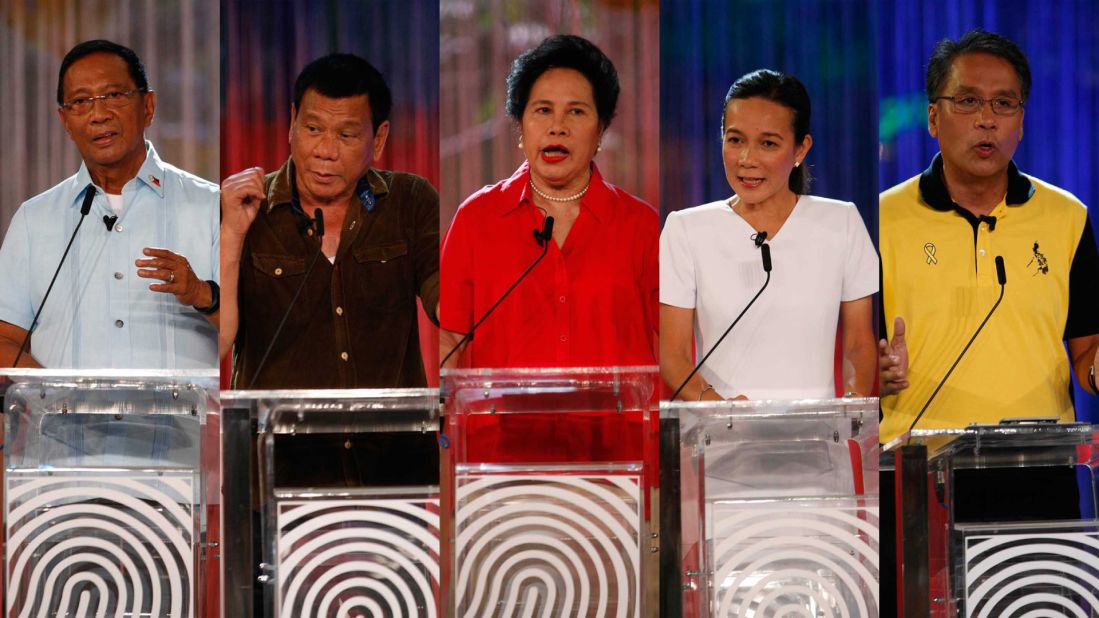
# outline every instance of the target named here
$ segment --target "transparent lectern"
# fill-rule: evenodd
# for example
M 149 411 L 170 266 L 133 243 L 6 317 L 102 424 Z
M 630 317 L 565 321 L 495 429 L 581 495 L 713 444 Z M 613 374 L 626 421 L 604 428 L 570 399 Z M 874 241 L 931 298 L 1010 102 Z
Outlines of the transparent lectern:
M 1049 616 L 1081 618 L 1099 618 L 1099 520 L 1096 516 L 1095 486 L 1099 455 L 1099 427 L 1087 424 L 1059 424 L 1030 421 L 952 429 L 914 430 L 885 445 L 896 454 L 898 505 L 904 504 L 897 518 L 901 600 L 906 615 L 928 615 L 938 617 L 1000 617 Z M 981 504 L 988 516 L 972 517 L 962 505 L 973 498 L 957 485 L 962 475 L 994 470 L 1009 482 L 1020 480 L 1006 500 L 1033 501 L 1037 489 L 1027 484 L 1036 468 L 1048 471 L 1042 478 L 1069 480 L 1053 493 L 1065 490 L 1064 501 L 1053 497 L 1052 502 L 1067 503 L 1070 516 L 1049 520 L 1017 515 L 1030 509 L 1011 505 Z M 1042 490 L 1049 499 L 1049 486 Z M 1048 475 L 1059 470 L 1068 474 Z
M 96 616 L 189 618 L 218 615 L 216 585 L 210 598 L 205 598 L 207 550 L 217 543 L 208 537 L 208 504 L 217 501 L 218 478 L 216 370 L 201 373 L 37 370 L 3 371 L 5 437 L 3 498 L 5 543 L 6 615 L 12 617 Z
M 250 409 L 258 431 L 258 504 L 253 505 L 263 533 L 259 548 L 236 547 L 232 563 L 246 566 L 250 548 L 253 568 L 243 569 L 262 585 L 263 609 L 253 614 L 281 618 L 317 618 L 366 616 L 434 618 L 439 615 L 440 568 L 439 427 L 439 391 L 419 388 L 386 390 L 233 391 L 223 394 L 223 407 L 232 410 L 234 427 L 248 427 L 238 415 Z M 233 607 L 248 608 L 249 581 L 234 577 L 227 587 L 234 594 Z M 248 500 L 241 478 L 227 489 L 234 497 L 235 510 L 242 519 L 254 517 L 241 503 Z
M 683 616 L 711 618 L 801 616 L 820 616 L 872 618 L 879 616 L 878 602 L 878 407 L 876 399 L 661 403 L 661 417 L 678 418 L 680 439 L 681 571 Z
M 635 618 L 656 610 L 655 540 L 650 532 L 650 492 L 657 486 L 657 411 L 654 395 L 658 378 L 655 366 L 630 368 L 493 370 L 458 370 L 443 373 L 449 478 L 453 491 L 451 548 L 453 615 L 462 618 L 529 616 Z

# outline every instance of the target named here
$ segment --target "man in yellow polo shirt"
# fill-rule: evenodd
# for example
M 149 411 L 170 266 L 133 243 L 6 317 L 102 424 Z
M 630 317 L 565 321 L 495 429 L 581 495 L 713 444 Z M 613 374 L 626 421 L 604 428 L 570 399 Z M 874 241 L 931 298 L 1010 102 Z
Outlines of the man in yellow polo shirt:
M 884 321 L 888 339 L 880 342 L 882 441 L 886 442 L 907 431 L 1000 295 L 995 259 L 1003 257 L 1007 281 L 1002 302 L 916 425 L 921 428 L 963 427 L 972 423 L 996 423 L 1010 417 L 1057 416 L 1063 423 L 1076 420 L 1070 394 L 1072 370 L 1081 384 L 1095 394 L 1094 371 L 1099 343 L 1099 261 L 1085 206 L 1070 193 L 1020 172 L 1011 159 L 1023 135 L 1023 119 L 1030 86 L 1029 64 L 1021 51 L 1010 39 L 980 30 L 937 44 L 927 68 L 928 128 L 941 150 L 924 172 L 888 190 L 880 195 L 880 238 Z

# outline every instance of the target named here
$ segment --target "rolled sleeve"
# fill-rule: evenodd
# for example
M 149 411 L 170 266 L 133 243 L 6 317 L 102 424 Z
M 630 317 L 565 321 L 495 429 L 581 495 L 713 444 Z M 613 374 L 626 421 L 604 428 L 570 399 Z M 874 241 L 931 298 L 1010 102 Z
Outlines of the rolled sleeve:
M 439 196 L 434 187 L 425 180 L 420 180 L 414 186 L 411 197 L 415 214 L 414 229 L 415 246 L 413 258 L 418 290 L 425 312 L 431 321 L 438 326 L 438 319 L 435 310 L 440 298 L 439 279 L 440 259 L 438 222 L 439 218 Z

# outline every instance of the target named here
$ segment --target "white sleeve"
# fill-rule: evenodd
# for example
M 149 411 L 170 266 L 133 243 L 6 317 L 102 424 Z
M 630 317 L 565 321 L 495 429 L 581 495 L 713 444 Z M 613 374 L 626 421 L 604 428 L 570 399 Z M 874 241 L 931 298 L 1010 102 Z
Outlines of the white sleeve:
M 846 241 L 847 253 L 841 301 L 850 301 L 869 296 L 879 291 L 879 265 L 878 256 L 865 225 L 855 205 L 851 203 L 847 213 L 847 236 Z
M 693 257 L 686 231 L 683 225 L 681 214 L 672 212 L 668 216 L 660 236 L 659 266 L 660 270 L 660 303 L 672 306 L 693 309 L 696 305 L 696 287 Z
M 212 280 L 220 285 L 220 188 L 213 194 L 218 202 L 213 209 L 213 216 L 211 217 L 212 233 L 211 260 L 212 258 Z
M 7 322 L 24 329 L 29 329 L 33 320 L 35 308 L 30 297 L 30 281 L 31 275 L 30 254 L 31 248 L 30 237 L 26 219 L 26 209 L 25 205 L 18 209 L 11 221 L 6 235 L 0 248 L 0 320 Z

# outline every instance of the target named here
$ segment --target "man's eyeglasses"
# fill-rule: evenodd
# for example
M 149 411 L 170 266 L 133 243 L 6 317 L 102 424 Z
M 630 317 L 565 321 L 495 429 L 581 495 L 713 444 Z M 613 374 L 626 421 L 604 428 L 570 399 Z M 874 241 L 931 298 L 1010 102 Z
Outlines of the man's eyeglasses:
M 102 95 L 86 97 L 77 97 L 63 104 L 62 107 L 75 115 L 81 115 L 90 111 L 94 105 L 96 101 L 103 101 L 108 108 L 117 109 L 123 108 L 129 105 L 134 95 L 139 92 L 147 92 L 147 89 L 139 89 L 141 88 L 124 91 L 112 91 Z
M 1012 116 L 1018 113 L 1023 107 L 1023 103 L 1018 99 L 1010 97 L 996 97 L 989 99 L 984 99 L 966 94 L 965 96 L 941 96 L 934 98 L 932 102 L 944 99 L 951 102 L 953 112 L 960 114 L 972 114 L 978 112 L 987 102 L 993 113 L 1002 116 Z

